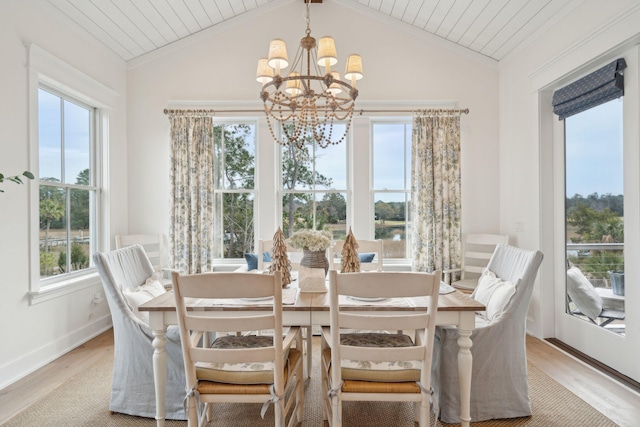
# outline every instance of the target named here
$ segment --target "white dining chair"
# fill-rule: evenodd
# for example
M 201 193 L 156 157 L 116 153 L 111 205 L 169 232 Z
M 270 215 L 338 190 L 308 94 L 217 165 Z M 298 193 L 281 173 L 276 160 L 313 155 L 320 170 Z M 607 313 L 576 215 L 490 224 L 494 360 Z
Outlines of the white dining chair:
M 301 351 L 302 339 L 299 327 L 290 327 L 283 340 L 284 329 L 282 323 L 282 288 L 280 271 L 269 275 L 233 272 L 219 272 L 187 275 L 172 273 L 174 293 L 184 360 L 187 393 L 185 399 L 188 412 L 188 426 L 194 427 L 204 422 L 203 412 L 211 416 L 210 403 L 216 402 L 239 403 L 263 403 L 262 416 L 270 403 L 274 405 L 274 427 L 284 427 L 288 412 L 292 413 L 287 426 L 292 426 L 302 421 L 303 412 L 304 386 Z M 202 316 L 196 311 L 186 311 L 185 298 L 214 299 L 270 299 L 271 311 L 257 311 L 254 316 L 231 316 L 221 310 L 218 317 L 212 311 L 209 316 Z M 210 347 L 205 348 L 195 345 L 206 332 L 215 332 L 217 337 Z M 271 336 L 238 334 L 237 331 L 251 331 L 268 329 L 275 331 Z
M 112 320 L 114 333 L 114 351 L 113 374 L 109 407 L 110 411 L 143 417 L 154 418 L 156 414 L 153 363 L 154 345 L 154 335 L 148 323 L 132 304 L 134 300 L 138 304 L 151 300 L 153 296 L 148 290 L 142 289 L 147 281 L 152 280 L 156 273 L 142 245 L 133 245 L 108 252 L 96 252 L 93 256 L 94 263 L 102 281 Z M 168 326 L 166 334 L 166 352 L 168 368 L 167 372 L 165 405 L 167 418 L 172 419 L 185 420 L 185 415 L 182 404 L 184 393 L 184 376 L 182 352 L 178 328 L 174 326 Z M 138 290 L 135 297 L 128 299 L 126 295 L 134 295 L 127 290 Z
M 458 268 L 443 270 L 443 274 L 447 274 L 460 273 L 459 279 L 451 282 L 452 286 L 465 292 L 470 293 L 474 290 L 478 283 L 478 279 L 487 265 L 497 245 L 509 243 L 509 235 L 485 234 L 467 234 L 463 236 L 462 245 L 461 266 Z
M 539 251 L 527 250 L 504 244 L 498 244 L 472 297 L 486 306 L 486 310 L 476 314 L 476 325 L 471 335 L 472 344 L 471 351 L 473 358 L 471 384 L 471 421 L 531 416 L 532 412 L 529 396 L 525 339 L 528 309 L 534 287 L 534 282 L 544 255 Z M 459 374 L 458 367 L 459 335 L 457 327 L 437 326 L 435 338 L 432 382 L 434 390 L 434 397 L 438 402 L 440 420 L 446 423 L 459 423 L 460 403 Z
M 341 427 L 343 423 L 343 401 L 408 401 L 414 403 L 416 418 L 420 427 L 428 427 L 431 391 L 431 365 L 441 272 L 426 273 L 414 272 L 339 273 L 333 269 L 329 273 L 330 327 L 322 327 L 322 392 L 324 413 L 330 427 Z M 401 314 L 380 312 L 372 315 L 349 311 L 347 297 L 368 301 L 397 297 L 423 297 L 427 299 L 427 311 L 406 311 Z M 387 331 L 413 331 L 412 336 L 404 333 L 390 333 Z

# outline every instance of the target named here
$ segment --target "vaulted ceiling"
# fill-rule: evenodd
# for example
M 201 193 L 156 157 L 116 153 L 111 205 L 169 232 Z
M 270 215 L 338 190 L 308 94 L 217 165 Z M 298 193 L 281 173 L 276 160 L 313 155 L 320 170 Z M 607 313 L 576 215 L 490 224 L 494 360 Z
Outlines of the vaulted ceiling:
M 323 0 L 330 1 L 364 12 L 378 14 L 381 19 L 398 20 L 409 28 L 413 27 L 461 46 L 498 61 L 504 58 L 520 45 L 534 38 L 550 24 L 576 7 L 582 0 Z M 46 0 L 53 8 L 111 49 L 125 61 L 129 61 L 223 22 L 228 21 L 253 10 L 280 4 L 299 2 L 304 0 Z

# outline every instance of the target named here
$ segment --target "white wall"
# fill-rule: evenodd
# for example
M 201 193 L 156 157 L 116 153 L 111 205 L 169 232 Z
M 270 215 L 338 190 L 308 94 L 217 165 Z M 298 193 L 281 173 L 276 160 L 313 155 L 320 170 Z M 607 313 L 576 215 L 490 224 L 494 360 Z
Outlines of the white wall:
M 127 229 L 126 122 L 126 68 L 124 63 L 104 47 L 81 33 L 70 31 L 68 22 L 56 20 L 50 10 L 41 5 L 45 2 L 23 1 L 0 1 L 0 172 L 13 175 L 29 169 L 28 72 L 26 43 L 32 43 L 120 94 L 115 110 L 111 112 L 110 137 L 110 191 L 120 198 L 110 211 L 112 233 L 123 232 Z M 0 388 L 29 373 L 94 336 L 111 324 L 106 302 L 96 305 L 90 304 L 94 293 L 103 291 L 99 279 L 92 285 L 72 294 L 62 296 L 34 305 L 29 305 L 28 214 L 28 190 L 38 191 L 36 186 L 6 183 L 1 186 L 6 191 L 0 194 L 0 293 Z
M 458 103 L 461 108 L 470 108 L 470 115 L 462 115 L 462 196 L 464 232 L 499 232 L 498 155 L 498 83 L 497 64 L 484 57 L 423 36 L 419 36 L 405 25 L 392 21 L 374 19 L 351 9 L 327 0 L 322 5 L 311 5 L 311 32 L 317 39 L 330 33 L 336 41 L 341 73 L 348 53 L 361 53 L 365 69 L 365 79 L 358 81 L 359 101 Z M 254 108 L 263 108 L 258 97 L 260 88 L 255 79 L 256 59 L 266 56 L 271 38 L 283 38 L 287 43 L 291 61 L 305 28 L 303 2 L 288 2 L 284 7 L 268 7 L 267 13 L 251 13 L 230 24 L 225 23 L 214 33 L 202 32 L 194 43 L 178 43 L 159 54 L 153 53 L 131 63 L 128 75 L 129 149 L 129 223 L 131 232 L 169 232 L 169 123 L 163 111 L 171 101 L 234 101 L 253 104 Z M 271 228 L 268 233 L 260 233 L 266 238 L 273 234 Z M 272 146 L 273 141 L 265 140 L 260 143 Z
M 563 19 L 523 49 L 500 62 L 500 158 L 501 230 L 517 237 L 515 243 L 524 248 L 542 249 L 545 254 L 529 313 L 528 331 L 539 337 L 554 336 L 554 235 L 565 231 L 554 228 L 553 205 L 553 127 L 558 118 L 550 115 L 551 91 L 575 79 L 595 61 L 611 60 L 640 40 L 640 2 L 636 0 L 623 0 L 614 2 L 585 1 L 570 15 Z M 524 231 L 517 231 L 518 222 Z

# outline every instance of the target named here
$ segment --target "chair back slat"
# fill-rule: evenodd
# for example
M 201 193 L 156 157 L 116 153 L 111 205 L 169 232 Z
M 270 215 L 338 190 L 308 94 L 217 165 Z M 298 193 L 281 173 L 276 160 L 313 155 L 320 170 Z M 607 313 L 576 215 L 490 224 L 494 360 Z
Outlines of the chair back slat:
M 180 276 L 183 284 L 183 295 L 195 298 L 213 298 L 212 295 L 217 299 L 229 299 L 263 297 L 268 297 L 274 295 L 272 286 L 273 276 L 265 274 L 261 274 L 245 272 L 210 272 L 191 275 L 184 275 Z M 177 273 L 174 272 L 172 277 L 176 277 Z
M 266 330 L 275 328 L 275 323 L 273 315 L 237 317 L 217 317 L 215 321 L 211 321 L 210 317 L 199 317 L 196 315 L 187 314 L 185 318 L 185 324 L 187 329 L 199 331 L 220 332 L 228 332 L 246 330 Z
M 371 298 L 376 297 L 392 298 L 393 297 L 413 297 L 429 295 L 434 287 L 439 287 L 439 281 L 426 280 L 422 277 L 414 273 L 406 272 L 372 272 L 363 274 L 351 273 L 345 274 L 338 284 L 337 292 L 342 295 Z
M 421 329 L 427 327 L 429 323 L 429 314 L 386 315 L 381 311 L 378 316 L 373 317 L 369 315 L 364 315 L 352 313 L 348 313 L 343 311 L 339 315 L 340 324 L 342 328 L 355 329 L 375 329 L 382 330 L 389 329 L 389 325 L 400 326 L 399 330 L 410 330 Z

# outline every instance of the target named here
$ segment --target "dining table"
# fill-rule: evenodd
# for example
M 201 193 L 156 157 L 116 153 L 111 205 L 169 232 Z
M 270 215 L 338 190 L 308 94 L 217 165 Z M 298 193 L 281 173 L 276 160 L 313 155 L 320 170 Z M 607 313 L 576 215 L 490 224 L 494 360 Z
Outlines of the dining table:
M 460 386 L 460 418 L 462 426 L 468 427 L 470 422 L 470 403 L 472 360 L 471 348 L 472 342 L 470 337 L 475 325 L 475 312 L 485 310 L 485 306 L 473 299 L 467 294 L 448 288 L 439 295 L 436 325 L 456 326 L 459 332 L 458 345 L 458 366 Z M 167 368 L 166 343 L 166 334 L 168 325 L 177 325 L 177 317 L 173 292 L 169 291 L 138 307 L 138 310 L 149 313 L 149 324 L 154 336 L 153 344 L 154 348 L 153 361 L 154 380 L 156 399 L 156 419 L 158 427 L 163 427 L 165 422 L 165 393 Z M 283 291 L 283 325 L 288 326 L 299 326 L 306 329 L 306 343 L 307 351 L 306 372 L 310 375 L 312 348 L 312 328 L 329 325 L 329 300 L 327 292 L 301 292 L 295 285 L 291 285 Z M 217 316 L 248 316 L 255 315 L 257 311 L 272 310 L 272 301 L 220 301 L 201 299 L 192 299 L 187 301 L 187 310 L 200 311 Z M 394 298 L 381 301 L 341 301 L 341 306 L 351 310 L 371 313 L 384 311 L 388 313 L 427 310 L 426 298 Z

